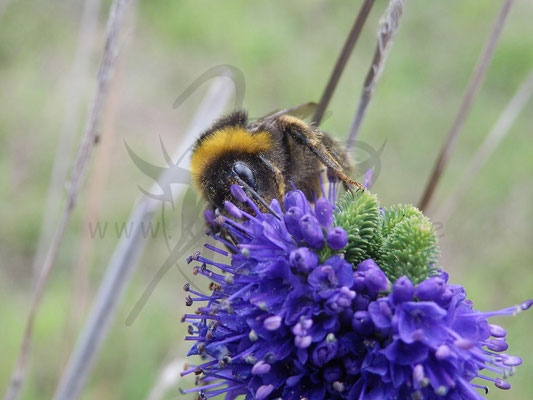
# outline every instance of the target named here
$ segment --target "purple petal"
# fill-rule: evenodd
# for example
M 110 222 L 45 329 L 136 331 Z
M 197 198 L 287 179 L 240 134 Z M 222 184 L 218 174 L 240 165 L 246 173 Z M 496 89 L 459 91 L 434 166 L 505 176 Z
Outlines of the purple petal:
M 270 384 L 268 385 L 263 385 L 258 388 L 256 392 L 255 399 L 258 400 L 262 400 L 267 398 L 274 389 L 274 386 Z
M 318 221 L 324 228 L 329 229 L 333 221 L 333 214 L 332 207 L 330 203 L 327 198 L 321 197 L 316 201 L 315 206 L 315 214 Z
M 331 228 L 327 233 L 326 238 L 328 246 L 333 250 L 340 250 L 344 248 L 348 242 L 348 238 L 346 232 L 343 228 L 339 227 Z
M 408 277 L 402 276 L 394 282 L 392 289 L 392 294 L 394 303 L 397 304 L 402 303 L 407 301 L 411 301 L 414 294 L 414 286 Z

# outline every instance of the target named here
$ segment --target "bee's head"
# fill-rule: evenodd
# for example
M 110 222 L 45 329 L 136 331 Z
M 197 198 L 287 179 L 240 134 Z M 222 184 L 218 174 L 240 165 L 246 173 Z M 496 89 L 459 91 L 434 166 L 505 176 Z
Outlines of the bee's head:
M 273 150 L 274 144 L 270 131 L 264 130 L 248 130 L 247 119 L 245 112 L 235 112 L 215 122 L 212 127 L 201 135 L 197 141 L 191 157 L 191 173 L 196 186 L 207 200 L 216 208 L 223 210 L 225 201 L 236 202 L 230 191 L 231 186 L 236 184 L 241 186 L 252 200 L 263 209 L 268 209 L 270 201 L 276 196 L 276 189 L 275 180 L 271 171 L 262 160 L 262 155 Z
M 225 201 L 236 202 L 231 194 L 230 189 L 232 185 L 239 185 L 249 194 L 252 192 L 261 193 L 265 187 L 264 183 L 259 180 L 263 175 L 264 171 L 260 171 L 258 164 L 250 160 L 240 159 L 234 159 L 217 162 L 213 164 L 213 168 L 208 171 L 203 181 L 203 192 L 208 201 L 216 208 L 223 210 Z

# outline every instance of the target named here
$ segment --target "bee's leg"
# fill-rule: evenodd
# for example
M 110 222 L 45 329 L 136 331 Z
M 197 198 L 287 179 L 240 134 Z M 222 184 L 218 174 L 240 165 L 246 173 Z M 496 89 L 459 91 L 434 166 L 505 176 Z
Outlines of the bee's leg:
M 346 174 L 343 164 L 342 158 L 332 152 L 324 142 L 325 134 L 312 130 L 302 121 L 294 117 L 284 115 L 278 119 L 284 134 L 288 134 L 292 139 L 311 150 L 326 167 L 331 170 L 346 184 L 355 186 L 362 191 L 364 187 L 359 183 L 349 178 Z M 334 143 L 331 138 L 328 143 L 332 148 Z
M 343 169 L 347 173 L 353 172 L 353 166 L 350 158 L 347 152 L 343 151 L 343 149 L 339 143 L 333 138 L 327 134 L 318 130 L 316 133 L 318 139 L 324 145 L 331 156 L 340 163 Z
M 282 199 L 285 194 L 285 189 L 286 191 L 284 178 L 280 169 L 267 159 L 262 156 L 259 156 L 259 157 L 263 163 L 274 175 L 276 182 L 277 192 L 278 196 L 277 197 L 278 199 Z
M 353 171 L 353 165 L 350 158 L 348 153 L 341 150 L 342 148 L 337 141 L 330 136 L 323 132 L 320 131 L 316 132 L 319 139 L 326 147 L 329 152 L 341 165 L 346 174 L 351 174 Z M 327 170 L 327 175 L 330 181 L 336 180 L 337 176 L 336 172 L 329 167 Z M 347 182 L 343 181 L 343 186 L 346 191 L 351 190 L 351 187 Z

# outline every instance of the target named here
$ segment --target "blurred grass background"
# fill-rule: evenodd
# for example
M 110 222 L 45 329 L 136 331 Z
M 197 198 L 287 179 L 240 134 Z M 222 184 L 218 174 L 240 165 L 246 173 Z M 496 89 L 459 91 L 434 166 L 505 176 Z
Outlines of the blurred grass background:
M 242 70 L 246 79 L 245 105 L 252 117 L 319 98 L 359 6 L 360 1 L 223 2 L 151 0 L 138 3 L 134 30 L 130 32 L 119 66 L 113 138 L 105 143 L 112 155 L 105 177 L 100 209 L 93 222 L 124 223 L 139 193 L 138 187 L 149 188 L 153 182 L 134 166 L 124 147 L 123 139 L 147 161 L 164 166 L 158 137 L 172 150 L 178 143 L 207 85 L 201 88 L 181 108 L 173 109 L 173 101 L 200 73 L 217 64 L 231 64 Z M 1 340 L 0 388 L 6 387 L 19 347 L 34 280 L 32 262 L 39 236 L 44 203 L 66 101 L 66 79 L 76 46 L 82 2 L 12 0 L 1 12 L 0 21 L 0 333 Z M 466 83 L 500 6 L 499 2 L 452 0 L 408 1 L 400 29 L 359 138 L 377 149 L 386 140 L 381 172 L 373 189 L 385 205 L 401 202 L 417 203 L 437 154 L 457 110 Z M 451 281 L 463 284 L 478 309 L 493 310 L 516 304 L 533 295 L 533 232 L 533 104 L 528 106 L 468 192 L 453 217 L 439 229 L 442 265 L 451 273 Z M 83 395 L 84 399 L 145 398 L 165 363 L 186 353 L 185 328 L 178 320 L 184 310 L 183 275 L 174 267 L 165 276 L 132 326 L 123 322 L 169 252 L 160 230 L 149 242 Z M 453 187 L 471 157 L 533 64 L 533 1 L 516 1 L 484 83 L 435 198 L 436 205 Z M 90 175 L 67 233 L 37 319 L 28 381 L 23 391 L 23 399 L 51 398 L 73 341 L 64 331 L 73 296 L 73 270 L 80 261 L 80 242 L 87 231 L 86 216 L 88 188 L 96 176 Z M 373 52 L 378 20 L 388 2 L 379 0 L 373 9 L 329 108 L 331 113 L 321 127 L 341 139 L 346 135 Z M 508 329 L 509 352 L 526 358 L 510 382 L 514 388 L 508 394 L 491 387 L 488 399 L 524 399 L 533 397 L 531 346 L 532 315 L 528 314 L 497 320 Z M 92 297 L 119 236 L 111 228 L 103 237 L 94 236 L 91 255 L 84 258 L 89 268 L 87 283 Z M 87 82 L 82 86 L 84 99 L 90 99 L 102 48 L 109 2 L 104 2 Z M 173 389 L 167 398 L 175 398 L 179 392 Z M 103 148 L 97 146 L 94 159 Z M 188 268 L 183 259 L 178 265 Z

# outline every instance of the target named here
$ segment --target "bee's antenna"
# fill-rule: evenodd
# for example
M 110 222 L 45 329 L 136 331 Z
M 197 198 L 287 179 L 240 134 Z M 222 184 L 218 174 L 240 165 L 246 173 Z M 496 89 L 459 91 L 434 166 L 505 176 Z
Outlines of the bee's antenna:
M 265 208 L 267 210 L 278 219 L 280 220 L 282 219 L 268 204 L 260 195 L 243 180 L 238 176 L 235 176 L 235 177 L 239 184 L 245 188 L 254 198 L 255 199 L 261 203 Z

